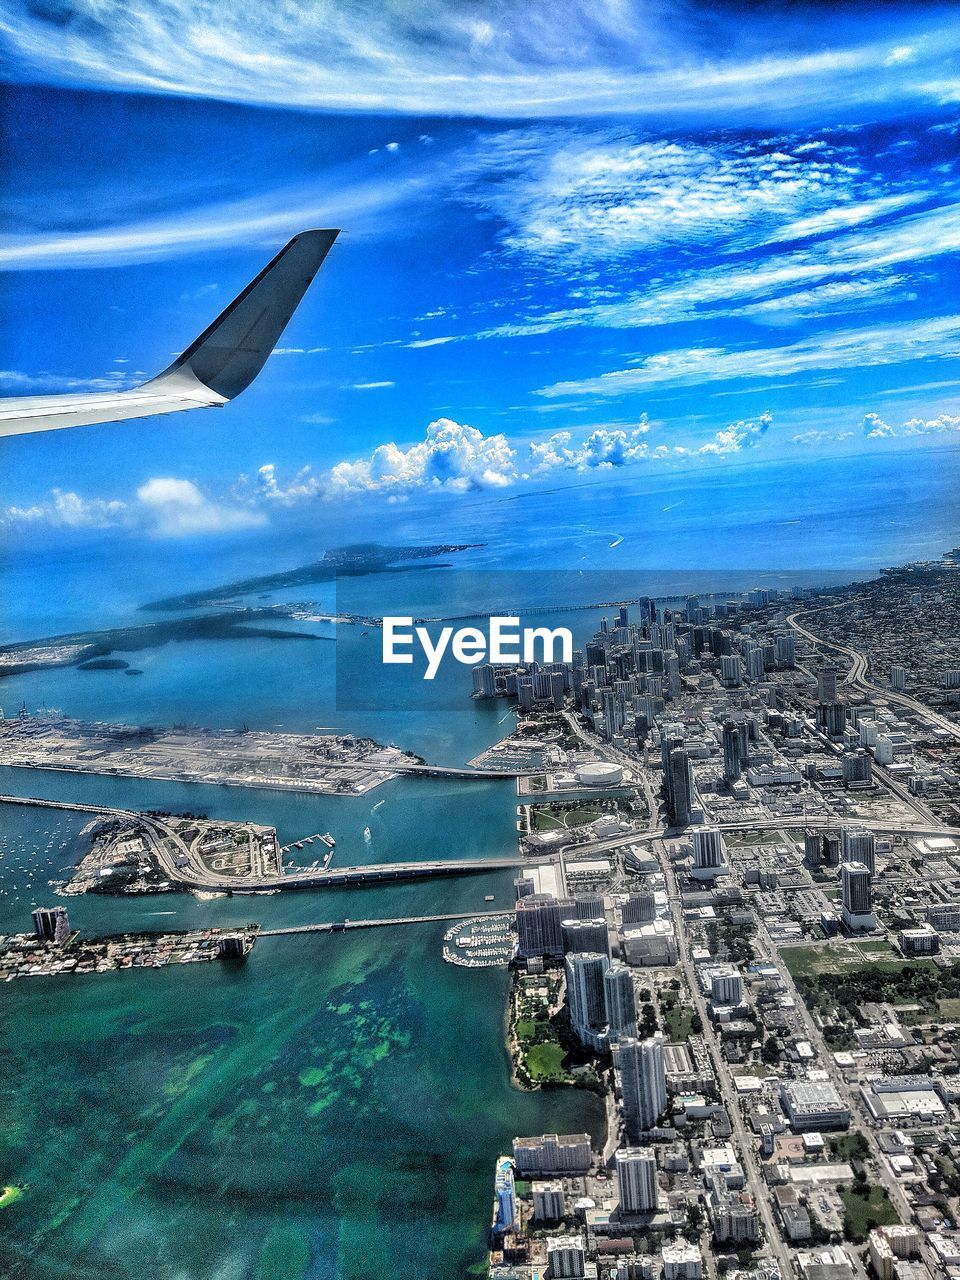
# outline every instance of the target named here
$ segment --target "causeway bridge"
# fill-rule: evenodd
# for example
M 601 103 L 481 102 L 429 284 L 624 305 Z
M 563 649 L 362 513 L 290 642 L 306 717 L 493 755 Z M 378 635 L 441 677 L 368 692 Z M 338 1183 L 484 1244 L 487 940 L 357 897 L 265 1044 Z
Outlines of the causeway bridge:
M 483 917 L 512 916 L 512 909 L 502 907 L 501 909 L 469 910 L 454 913 L 373 919 L 346 920 L 258 930 L 258 938 L 287 936 L 303 934 L 344 932 L 352 930 L 405 925 L 422 923 L 453 922 L 460 920 L 470 920 Z

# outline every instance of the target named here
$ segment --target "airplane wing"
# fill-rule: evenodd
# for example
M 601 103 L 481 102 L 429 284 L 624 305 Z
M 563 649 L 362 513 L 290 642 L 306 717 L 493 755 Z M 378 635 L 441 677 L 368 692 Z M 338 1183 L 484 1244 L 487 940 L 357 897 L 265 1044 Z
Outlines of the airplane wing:
M 259 373 L 339 233 L 332 229 L 307 231 L 295 236 L 198 338 L 162 373 L 131 390 L 101 393 L 72 393 L 27 397 L 0 397 L 0 437 L 150 416 L 197 408 L 222 406 L 240 394 Z

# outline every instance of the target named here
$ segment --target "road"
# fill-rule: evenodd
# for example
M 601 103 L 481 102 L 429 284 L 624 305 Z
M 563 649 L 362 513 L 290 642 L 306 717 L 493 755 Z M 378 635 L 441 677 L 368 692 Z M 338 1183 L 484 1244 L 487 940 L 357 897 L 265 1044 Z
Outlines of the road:
M 774 1216 L 767 1190 L 759 1171 L 755 1143 L 744 1122 L 729 1066 L 723 1059 L 690 954 L 689 942 L 682 914 L 676 875 L 666 858 L 661 856 L 661 866 L 670 889 L 670 911 L 677 941 L 678 961 L 703 1025 L 703 1037 L 709 1052 L 723 1102 L 728 1113 L 742 1160 L 747 1186 L 759 1211 L 768 1245 L 779 1263 L 784 1280 L 793 1275 L 792 1261 Z

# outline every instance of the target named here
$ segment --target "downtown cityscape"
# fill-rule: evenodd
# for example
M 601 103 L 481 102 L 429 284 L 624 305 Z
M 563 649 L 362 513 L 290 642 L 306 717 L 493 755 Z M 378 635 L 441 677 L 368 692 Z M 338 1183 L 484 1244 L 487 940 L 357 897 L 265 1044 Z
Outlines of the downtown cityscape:
M 495 0 L 0 0 L 0 1280 L 960 1280 L 960 23 L 944 0 Z

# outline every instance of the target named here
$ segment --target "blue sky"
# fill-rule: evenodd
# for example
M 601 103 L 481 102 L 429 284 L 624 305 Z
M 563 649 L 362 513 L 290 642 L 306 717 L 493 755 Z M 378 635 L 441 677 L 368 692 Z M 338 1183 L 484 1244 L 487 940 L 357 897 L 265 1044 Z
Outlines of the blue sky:
M 864 453 L 941 450 L 960 440 L 960 320 L 955 259 L 960 243 L 960 19 L 943 6 L 722 5 L 607 3 L 552 5 L 262 3 L 203 0 L 82 0 L 19 6 L 0 0 L 5 160 L 0 200 L 2 395 L 129 385 L 161 368 L 218 312 L 287 237 L 306 226 L 340 225 L 344 232 L 259 382 L 225 410 L 4 441 L 0 517 L 12 531 L 118 528 L 156 537 L 257 530 L 277 518 L 309 520 L 317 504 L 375 504 L 580 483 L 587 477 L 682 473 L 763 461 L 849 456 L 852 478 Z

